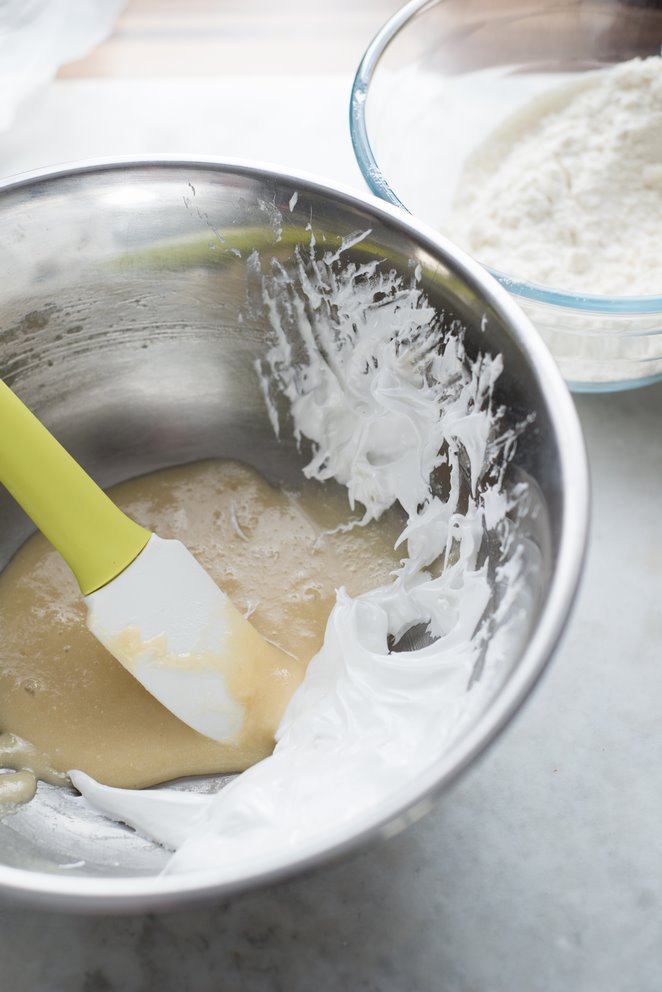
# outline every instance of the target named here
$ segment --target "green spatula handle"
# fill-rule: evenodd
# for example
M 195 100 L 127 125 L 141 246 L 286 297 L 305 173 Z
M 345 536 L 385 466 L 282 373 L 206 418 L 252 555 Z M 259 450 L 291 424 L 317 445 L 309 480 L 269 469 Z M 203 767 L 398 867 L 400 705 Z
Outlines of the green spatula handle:
M 85 596 L 109 582 L 137 557 L 152 535 L 122 513 L 4 382 L 0 379 L 0 481 L 69 564 Z

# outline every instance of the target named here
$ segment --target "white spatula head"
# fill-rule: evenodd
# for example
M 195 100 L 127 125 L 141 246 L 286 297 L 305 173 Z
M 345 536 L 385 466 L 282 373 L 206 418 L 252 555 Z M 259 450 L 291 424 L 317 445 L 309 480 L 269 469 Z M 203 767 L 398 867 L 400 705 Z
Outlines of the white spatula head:
M 246 709 L 237 698 L 237 674 L 243 666 L 250 670 L 250 654 L 257 640 L 264 650 L 264 642 L 190 552 L 181 542 L 152 536 L 146 546 L 134 561 L 111 582 L 86 597 L 89 629 L 146 689 L 178 717 L 202 734 L 219 741 L 236 739 L 243 725 Z

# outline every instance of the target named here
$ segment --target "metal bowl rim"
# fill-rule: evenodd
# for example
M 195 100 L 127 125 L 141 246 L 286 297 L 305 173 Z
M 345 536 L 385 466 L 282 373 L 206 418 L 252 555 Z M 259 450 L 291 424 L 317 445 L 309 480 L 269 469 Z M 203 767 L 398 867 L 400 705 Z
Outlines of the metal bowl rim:
M 91 160 L 28 172 L 0 182 L 0 196 L 47 181 L 104 171 L 155 169 L 203 169 L 290 184 L 371 213 L 379 220 L 398 229 L 460 274 L 505 320 L 511 334 L 529 358 L 531 370 L 548 409 L 561 465 L 561 486 L 563 494 L 562 524 L 556 565 L 538 626 L 507 682 L 475 726 L 422 776 L 398 791 L 388 810 L 365 829 L 298 860 L 230 882 L 217 881 L 214 870 L 176 875 L 121 878 L 80 878 L 0 866 L 0 894 L 12 900 L 43 908 L 87 912 L 137 912 L 172 908 L 196 901 L 224 897 L 298 875 L 344 855 L 376 839 L 396 832 L 414 819 L 495 739 L 524 701 L 542 673 L 563 632 L 577 591 L 585 558 L 589 517 L 589 475 L 583 436 L 574 404 L 555 362 L 532 325 L 503 287 L 478 263 L 435 230 L 384 201 L 304 172 L 294 172 L 251 160 L 165 155 L 146 158 L 123 157 Z

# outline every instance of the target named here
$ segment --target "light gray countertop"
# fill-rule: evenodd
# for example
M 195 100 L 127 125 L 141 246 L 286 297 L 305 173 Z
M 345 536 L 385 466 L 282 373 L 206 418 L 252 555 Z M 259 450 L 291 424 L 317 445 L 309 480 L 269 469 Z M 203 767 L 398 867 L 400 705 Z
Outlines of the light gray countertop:
M 0 906 L 0 988 L 31 992 L 217 992 L 339 992 L 646 992 L 656 992 L 662 986 L 662 835 L 658 818 L 662 809 L 662 684 L 660 592 L 662 588 L 662 385 L 637 392 L 577 397 L 593 472 L 593 526 L 586 572 L 570 627 L 543 680 L 524 709 L 489 752 L 439 803 L 428 817 L 399 836 L 345 862 L 269 890 L 252 893 L 228 903 L 160 916 L 85 918 Z M 204 135 L 179 121 L 176 146 L 167 119 L 152 117 L 151 129 L 125 120 L 126 101 L 135 99 L 135 89 L 122 80 L 73 80 L 54 84 L 1 144 L 0 174 L 88 155 L 159 151 L 257 156 L 361 186 L 346 132 L 347 73 L 312 80 L 318 112 L 294 144 L 287 129 L 288 103 L 302 87 L 286 74 L 273 81 L 258 132 L 239 105 L 232 114 L 229 97 L 206 89 L 211 124 Z M 143 113 L 158 105 L 159 81 L 141 82 Z M 242 99 L 248 107 L 261 86 L 260 80 L 243 79 Z M 192 94 L 199 81 L 186 80 L 178 92 Z

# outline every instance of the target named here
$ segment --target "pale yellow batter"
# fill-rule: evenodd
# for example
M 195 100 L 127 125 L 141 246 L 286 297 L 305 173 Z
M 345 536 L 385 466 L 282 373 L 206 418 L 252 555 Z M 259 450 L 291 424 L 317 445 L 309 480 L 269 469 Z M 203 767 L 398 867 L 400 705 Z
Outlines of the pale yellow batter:
M 0 576 L 0 730 L 13 745 L 0 748 L 0 766 L 58 781 L 58 774 L 76 766 L 108 785 L 143 787 L 184 775 L 240 771 L 266 756 L 273 748 L 273 735 L 285 705 L 312 656 L 319 650 L 337 587 L 344 585 L 351 595 L 385 583 L 400 557 L 393 549 L 404 522 L 393 510 L 378 522 L 346 532 L 326 533 L 349 519 L 346 490 L 308 481 L 296 494 L 273 488 L 254 470 L 232 461 L 211 461 L 166 470 L 116 486 L 110 493 L 123 511 L 162 537 L 177 537 L 190 549 L 261 635 L 284 651 L 288 664 L 269 707 L 247 722 L 252 729 L 235 745 L 214 743 L 183 724 L 152 697 L 88 632 L 79 588 L 62 559 L 39 534 L 29 539 Z M 30 782 L 0 774 L 0 800 L 3 787 L 29 799 Z M 30 750 L 16 744 L 16 738 L 30 742 Z

